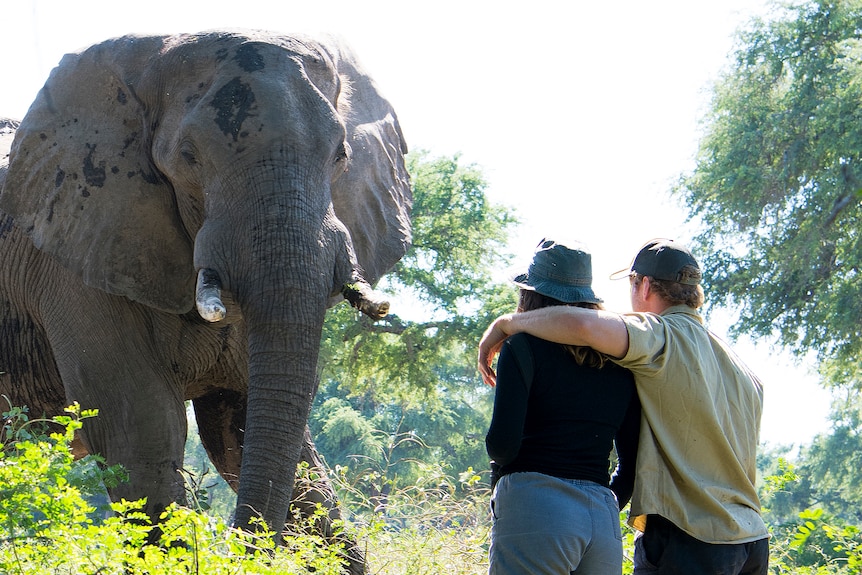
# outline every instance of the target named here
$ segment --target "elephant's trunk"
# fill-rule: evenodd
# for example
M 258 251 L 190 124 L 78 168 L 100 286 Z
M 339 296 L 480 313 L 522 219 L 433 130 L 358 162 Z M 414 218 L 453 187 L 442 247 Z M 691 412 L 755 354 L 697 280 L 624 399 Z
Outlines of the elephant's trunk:
M 294 172 L 272 170 L 235 174 L 225 187 L 244 187 L 255 200 L 242 205 L 207 205 L 209 216 L 196 235 L 195 262 L 199 269 L 196 298 L 200 315 L 209 322 L 222 320 L 225 306 L 219 295 L 222 288 L 239 304 L 248 339 L 248 391 L 235 524 L 243 528 L 253 527 L 253 519 L 260 518 L 279 536 L 288 514 L 307 421 L 317 384 L 317 366 L 323 320 L 335 284 L 347 283 L 342 292 L 357 307 L 377 319 L 386 314 L 389 307 L 349 265 L 348 247 L 336 223 L 327 191 L 328 176 L 319 175 L 309 178 L 318 185 L 297 182 L 307 169 Z M 229 222 L 240 219 L 242 226 L 231 226 Z M 236 218 L 235 211 L 244 210 L 241 218 Z M 263 165 L 272 169 L 273 162 Z
M 327 292 L 318 289 L 317 297 L 300 286 L 281 287 L 285 309 L 284 313 L 243 309 L 249 332 L 249 388 L 241 472 L 236 514 L 236 525 L 248 527 L 253 517 L 260 517 L 278 535 L 287 517 L 303 440 L 303 435 L 313 397 L 317 387 L 317 360 Z M 261 302 L 274 296 L 261 296 Z
M 197 299 L 203 304 L 198 309 L 204 319 L 217 318 L 224 306 L 219 297 L 219 282 L 239 306 L 248 339 L 248 393 L 235 523 L 238 527 L 254 529 L 254 519 L 262 519 L 278 539 L 288 514 L 309 411 L 317 385 L 317 365 L 323 320 L 333 285 L 334 249 L 330 242 L 326 242 L 321 213 L 326 213 L 327 196 L 325 185 L 297 184 L 293 173 L 275 170 L 269 163 L 266 171 L 238 173 L 226 186 L 246 189 L 254 200 L 242 206 L 210 205 L 208 218 L 196 237 L 196 263 L 199 268 Z M 241 218 L 221 214 L 222 210 L 245 210 Z M 229 222 L 239 219 L 243 225 L 230 227 Z

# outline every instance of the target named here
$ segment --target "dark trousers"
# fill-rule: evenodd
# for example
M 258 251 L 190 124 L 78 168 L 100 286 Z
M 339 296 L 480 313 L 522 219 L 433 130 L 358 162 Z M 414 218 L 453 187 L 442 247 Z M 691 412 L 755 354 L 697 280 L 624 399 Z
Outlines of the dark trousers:
M 735 544 L 712 544 L 703 542 L 689 535 L 661 516 L 648 515 L 646 531 L 635 540 L 634 575 L 767 575 L 769 551 L 767 538 L 747 543 Z

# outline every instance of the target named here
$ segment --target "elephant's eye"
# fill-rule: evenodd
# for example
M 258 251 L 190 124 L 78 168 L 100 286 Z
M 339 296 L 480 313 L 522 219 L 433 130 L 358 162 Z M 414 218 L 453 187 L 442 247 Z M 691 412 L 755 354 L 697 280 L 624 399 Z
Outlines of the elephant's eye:
M 335 162 L 338 163 L 344 162 L 349 159 L 350 151 L 349 147 L 346 143 L 342 143 L 337 150 L 335 156 Z
M 184 149 L 179 153 L 188 165 L 193 166 L 197 164 L 197 159 L 194 152 L 188 149 Z
M 332 179 L 333 183 L 339 179 L 348 169 L 348 161 L 351 154 L 351 150 L 349 146 L 346 142 L 343 142 L 335 152 Z
M 188 166 L 193 167 L 197 166 L 199 163 L 195 145 L 193 144 L 192 140 L 186 138 L 181 141 L 179 145 L 179 155 Z

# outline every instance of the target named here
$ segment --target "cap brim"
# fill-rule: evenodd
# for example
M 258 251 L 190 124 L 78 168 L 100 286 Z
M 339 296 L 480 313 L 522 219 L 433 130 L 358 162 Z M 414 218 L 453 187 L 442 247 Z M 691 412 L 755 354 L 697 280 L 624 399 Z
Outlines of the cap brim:
M 618 280 L 628 278 L 632 272 L 631 268 L 625 268 L 611 274 L 610 273 L 609 279 L 614 280 Z

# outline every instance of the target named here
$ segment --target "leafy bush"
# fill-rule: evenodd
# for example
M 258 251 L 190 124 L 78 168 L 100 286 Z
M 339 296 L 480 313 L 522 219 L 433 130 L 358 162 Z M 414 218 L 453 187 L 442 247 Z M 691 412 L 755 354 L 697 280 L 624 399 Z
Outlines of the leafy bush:
M 797 512 L 789 519 L 783 518 L 788 515 L 786 508 L 782 513 L 776 514 L 773 509 L 776 505 L 787 507 L 787 501 L 802 478 L 797 474 L 795 465 L 779 457 L 773 474 L 764 475 L 761 494 L 766 520 L 772 520 L 770 527 L 772 537 L 770 543 L 770 573 L 777 575 L 791 574 L 810 575 L 862 574 L 862 539 L 859 527 L 846 522 L 843 518 L 829 514 L 819 507 L 808 508 Z
M 369 467 L 359 474 L 349 475 L 348 467 L 337 467 L 334 474 L 339 497 L 352 514 L 351 521 L 360 531 L 360 538 L 366 541 L 369 572 L 383 574 L 434 574 L 443 573 L 478 574 L 487 572 L 487 556 L 490 525 L 489 512 L 489 488 L 471 468 L 455 479 L 445 474 L 441 468 L 416 461 L 418 480 L 409 487 L 394 487 L 398 480 L 389 472 L 395 467 Z M 367 493 L 377 494 L 368 498 Z
M 160 519 L 157 532 L 142 510 L 143 501 L 110 503 L 112 515 L 108 518 L 89 500 L 104 491 L 102 484 L 124 479 L 122 468 L 106 468 L 98 457 L 74 461 L 69 446 L 83 419 L 97 415 L 71 406 L 66 415 L 49 420 L 30 420 L 26 409 L 11 407 L 3 414 L 0 429 L 0 573 L 11 575 L 148 575 L 193 573 L 266 575 L 281 573 L 328 575 L 342 574 L 344 548 L 326 543 L 313 531 L 314 516 L 296 527 L 295 535 L 286 537 L 284 546 L 276 547 L 270 534 L 263 529 L 257 535 L 232 529 L 223 517 L 172 505 Z M 484 475 L 469 468 L 453 479 L 441 466 L 415 461 L 416 480 L 407 487 L 397 480 L 397 461 L 374 465 L 370 462 L 364 469 L 336 467 L 332 475 L 347 518 L 344 527 L 366 552 L 368 572 L 379 575 L 486 574 L 490 524 L 488 505 L 490 491 Z M 808 509 L 779 525 L 772 525 L 770 574 L 833 575 L 862 573 L 862 534 L 858 527 L 819 509 Z M 778 475 L 765 477 L 763 497 L 767 509 L 777 494 L 791 489 L 796 477 L 792 464 L 781 461 Z M 624 573 L 632 573 L 633 531 L 624 528 Z M 207 495 L 197 479 L 189 489 Z M 146 544 L 157 533 L 159 545 Z
M 328 546 L 309 532 L 287 538 L 285 547 L 275 548 L 271 534 L 262 529 L 256 535 L 228 527 L 224 520 L 173 505 L 160 517 L 158 545 L 146 544 L 155 527 L 142 509 L 144 501 L 111 503 L 113 516 L 101 520 L 86 497 L 101 490 L 101 482 L 117 481 L 123 477 L 122 469 L 93 466 L 91 461 L 74 461 L 69 445 L 82 420 L 97 414 L 71 406 L 67 415 L 47 420 L 30 420 L 26 409 L 12 407 L 2 415 L 3 423 L 0 433 L 0 524 L 3 530 L 0 539 L 0 573 L 11 575 L 35 574 L 124 575 L 202 573 L 217 575 L 243 573 L 264 575 L 285 573 L 333 575 L 342 571 L 342 548 L 336 545 Z M 58 425 L 61 432 L 50 432 L 50 424 Z

